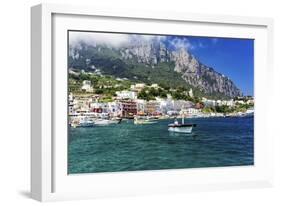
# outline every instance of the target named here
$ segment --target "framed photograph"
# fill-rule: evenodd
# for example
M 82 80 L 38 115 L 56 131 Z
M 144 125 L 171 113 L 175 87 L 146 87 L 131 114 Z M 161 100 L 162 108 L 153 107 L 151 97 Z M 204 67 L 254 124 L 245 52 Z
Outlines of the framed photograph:
M 166 14 L 159 12 L 133 11 L 46 4 L 35 6 L 31 9 L 32 71 L 32 110 L 31 193 L 33 198 L 42 201 L 104 197 L 127 195 L 197 191 L 272 186 L 272 147 L 273 135 L 271 131 L 268 112 L 271 106 L 272 78 L 273 74 L 272 61 L 272 20 L 265 18 L 202 15 L 179 13 Z

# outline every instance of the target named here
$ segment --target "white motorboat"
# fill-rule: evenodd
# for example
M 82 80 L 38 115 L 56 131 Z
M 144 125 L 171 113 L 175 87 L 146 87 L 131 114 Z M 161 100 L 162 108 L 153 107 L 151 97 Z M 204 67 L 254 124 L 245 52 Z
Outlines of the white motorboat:
M 94 124 L 97 126 L 103 126 L 111 124 L 118 124 L 123 120 L 121 119 L 98 119 L 94 121 Z
M 152 124 L 157 122 L 155 120 L 157 119 L 153 119 L 146 117 L 135 116 L 134 119 L 134 124 Z
M 196 124 L 185 124 L 184 122 L 184 118 L 182 118 L 182 123 L 180 124 L 177 120 L 176 118 L 173 124 L 169 124 L 168 127 L 168 131 L 172 132 L 183 133 L 192 133 L 193 126 L 194 127 L 196 127 Z
M 88 117 L 84 117 L 80 119 L 78 126 L 81 127 L 93 127 L 94 125 L 94 121 L 88 118 Z

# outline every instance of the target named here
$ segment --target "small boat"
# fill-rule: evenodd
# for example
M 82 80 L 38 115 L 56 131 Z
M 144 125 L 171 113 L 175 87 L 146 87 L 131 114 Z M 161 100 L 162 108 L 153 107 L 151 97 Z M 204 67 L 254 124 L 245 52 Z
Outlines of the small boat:
M 93 127 L 94 125 L 94 121 L 86 117 L 82 118 L 81 118 L 78 125 L 76 126 L 81 127 Z
M 185 124 L 184 122 L 184 118 L 182 118 L 182 123 L 180 124 L 177 120 L 176 118 L 173 124 L 169 124 L 168 127 L 168 131 L 172 132 L 183 133 L 192 133 L 193 126 L 194 127 L 196 127 L 196 124 Z
M 156 123 L 155 119 L 151 119 L 147 117 L 141 117 L 135 116 L 134 119 L 134 124 L 152 124 Z
M 139 120 L 134 120 L 134 124 L 152 124 L 157 123 L 155 121 L 151 121 L 146 119 L 137 119 Z
M 118 117 L 115 117 L 111 118 L 111 121 L 115 123 L 120 124 L 122 120 L 122 118 Z
M 97 126 L 103 126 L 111 124 L 118 124 L 122 121 L 121 117 L 120 119 L 98 119 L 94 121 L 94 124 Z

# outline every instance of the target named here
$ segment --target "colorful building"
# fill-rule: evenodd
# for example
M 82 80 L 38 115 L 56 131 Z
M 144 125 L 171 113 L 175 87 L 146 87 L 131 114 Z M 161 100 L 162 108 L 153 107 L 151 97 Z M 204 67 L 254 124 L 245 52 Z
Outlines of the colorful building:
M 120 103 L 122 112 L 122 117 L 125 118 L 133 118 L 137 113 L 137 103 L 135 101 L 131 100 L 122 100 L 118 103 Z
M 146 114 L 151 115 L 155 115 L 160 113 L 160 103 L 157 101 L 148 101 L 147 103 L 146 101 L 145 112 Z

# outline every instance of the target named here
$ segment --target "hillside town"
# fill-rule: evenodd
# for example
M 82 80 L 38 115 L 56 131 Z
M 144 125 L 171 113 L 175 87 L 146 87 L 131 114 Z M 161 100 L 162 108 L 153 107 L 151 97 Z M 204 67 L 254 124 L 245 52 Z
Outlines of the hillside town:
M 253 115 L 254 98 L 250 97 L 238 97 L 227 100 L 216 100 L 203 97 L 196 102 L 186 100 L 174 99 L 169 93 L 166 98 L 156 97 L 152 100 L 147 100 L 140 98 L 140 94 L 145 88 L 156 89 L 156 90 L 161 88 L 158 84 L 154 84 L 148 85 L 144 83 L 139 83 L 131 84 L 129 89 L 114 92 L 114 97 L 108 101 L 101 101 L 103 94 L 96 94 L 90 80 L 83 80 L 79 93 L 69 93 L 68 109 L 70 125 L 74 127 L 79 126 L 88 126 L 94 123 L 99 124 L 119 123 L 123 119 L 136 119 L 137 117 L 149 119 L 158 119 L 173 118 L 183 116 L 186 118 L 195 118 L 200 117 L 202 118 L 211 117 L 248 116 Z M 194 98 L 193 89 L 188 89 L 187 94 L 190 98 Z

